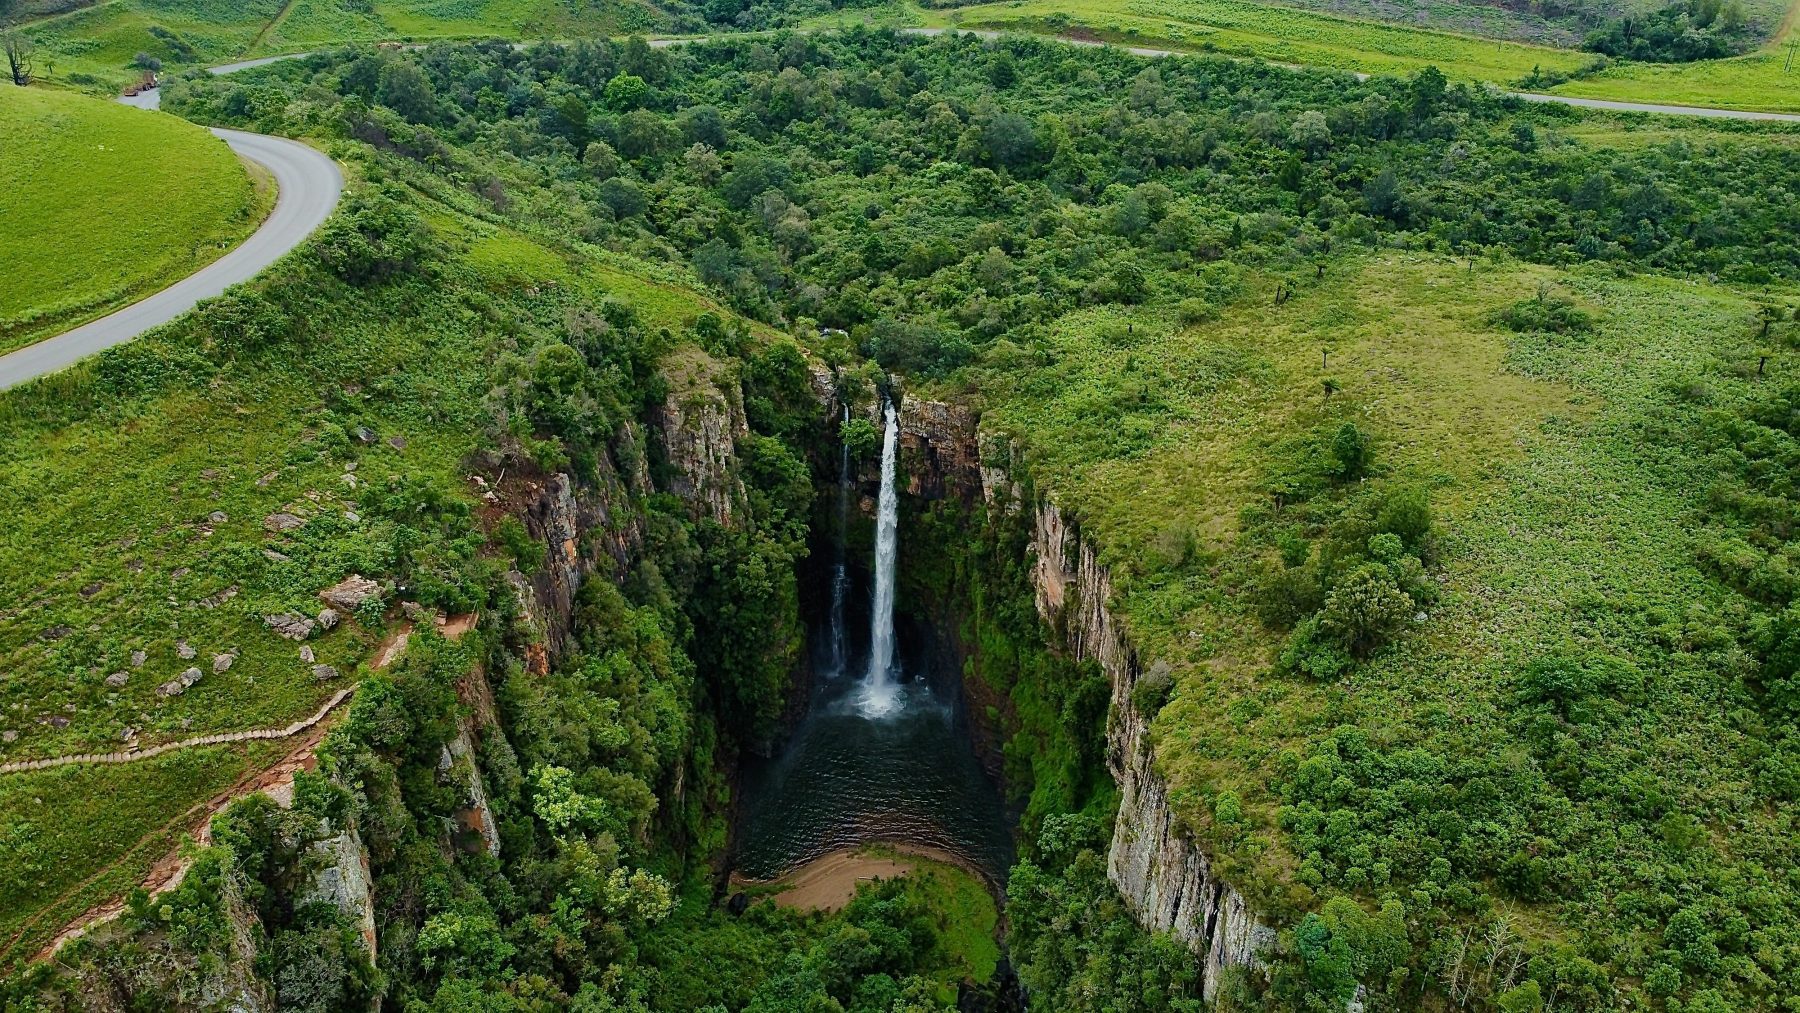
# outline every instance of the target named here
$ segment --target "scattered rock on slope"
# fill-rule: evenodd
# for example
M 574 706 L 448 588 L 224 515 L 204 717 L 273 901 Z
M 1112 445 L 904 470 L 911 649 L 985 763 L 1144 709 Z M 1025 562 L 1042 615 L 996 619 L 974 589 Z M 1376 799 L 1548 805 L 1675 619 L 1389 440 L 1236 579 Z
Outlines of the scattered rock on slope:
M 318 596 L 328 604 L 341 610 L 352 611 L 368 600 L 379 596 L 381 589 L 380 583 L 357 574 L 353 574 L 341 582 L 320 592 Z

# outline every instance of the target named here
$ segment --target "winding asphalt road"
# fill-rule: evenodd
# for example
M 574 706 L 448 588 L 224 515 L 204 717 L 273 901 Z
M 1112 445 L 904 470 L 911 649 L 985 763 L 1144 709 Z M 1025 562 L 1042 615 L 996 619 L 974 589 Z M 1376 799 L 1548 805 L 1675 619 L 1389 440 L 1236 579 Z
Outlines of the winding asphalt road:
M 67 367 L 93 354 L 124 343 L 187 312 L 202 300 L 220 295 L 229 287 L 251 279 L 307 238 L 334 211 L 343 190 L 343 175 L 334 161 L 320 151 L 296 141 L 216 127 L 210 131 L 240 155 L 267 169 L 274 177 L 278 190 L 276 204 L 267 219 L 248 239 L 196 273 L 140 301 L 87 324 L 0 357 L 0 391 Z M 120 100 L 141 108 L 158 109 L 159 98 L 155 90 Z

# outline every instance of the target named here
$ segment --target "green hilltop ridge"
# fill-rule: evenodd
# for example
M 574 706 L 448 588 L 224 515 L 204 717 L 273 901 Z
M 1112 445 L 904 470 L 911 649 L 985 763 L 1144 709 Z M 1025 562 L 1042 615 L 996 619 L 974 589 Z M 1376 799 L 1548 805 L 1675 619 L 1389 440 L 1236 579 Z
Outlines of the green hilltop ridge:
M 164 79 L 163 109 L 192 121 L 310 139 L 345 165 L 350 187 L 335 217 L 266 275 L 129 344 L 0 396 L 0 763 L 288 723 L 355 684 L 284 806 L 256 796 L 226 807 L 174 890 L 126 896 L 184 835 L 194 810 L 289 753 L 282 742 L 210 746 L 142 761 L 0 775 L 0 925 L 14 969 L 0 1003 L 25 1010 L 142 1005 L 198 1009 L 216 1000 L 308 1009 L 948 1010 L 1333 1010 L 1784 1011 L 1800 991 L 1798 584 L 1792 572 L 1800 275 L 1798 131 L 1782 124 L 1639 122 L 1512 99 L 1429 68 L 1365 80 L 1213 56 L 1146 60 L 1031 38 L 919 37 L 855 27 L 651 47 L 645 40 L 340 48 L 219 78 L 186 69 Z M 945 401 L 978 415 L 988 464 L 1062 509 L 1110 573 L 1115 613 L 1147 669 L 1134 693 L 1180 834 L 1273 932 L 1255 961 L 1216 970 L 1173 935 L 1144 930 L 1107 875 L 1120 798 L 1108 774 L 1108 682 L 1064 642 L 1068 614 L 1037 615 L 1024 515 L 954 497 L 902 496 L 903 614 L 959 658 L 982 759 L 1004 775 L 1019 863 L 977 876 L 955 864 L 861 888 L 841 911 L 794 911 L 727 877 L 741 769 L 776 751 L 805 693 L 806 645 L 834 532 L 864 548 L 856 498 L 838 490 L 841 440 L 862 483 L 879 470 L 880 430 L 824 417 L 822 395 L 865 407 L 884 395 Z M 126 895 L 119 918 L 39 964 L 21 964 L 96 904 Z M 378 593 L 295 639 L 325 589 L 356 573 Z M 311 8 L 291 6 L 235 51 L 303 43 Z M 434 635 L 425 613 L 480 617 L 461 640 Z M 417 628 L 392 666 L 372 662 L 405 622 Z M 764 7 L 706 10 L 755 28 Z
M 253 183 L 235 154 L 195 125 L 79 95 L 8 87 L 0 91 L 0 144 L 8 153 L 0 162 L 0 190 L 6 194 L 0 220 L 0 242 L 11 252 L 8 283 L 0 294 L 0 354 L 61 332 L 146 295 L 210 262 L 253 231 L 272 198 L 266 185 Z

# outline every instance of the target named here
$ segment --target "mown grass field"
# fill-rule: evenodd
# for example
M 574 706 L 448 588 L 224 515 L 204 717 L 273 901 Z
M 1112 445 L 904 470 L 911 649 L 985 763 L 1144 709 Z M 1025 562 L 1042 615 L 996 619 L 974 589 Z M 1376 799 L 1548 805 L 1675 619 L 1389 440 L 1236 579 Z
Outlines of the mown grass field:
M 6 87 L 0 90 L 0 177 L 0 246 L 7 250 L 7 283 L 0 287 L 0 354 L 52 335 L 149 294 L 212 261 L 253 232 L 274 196 L 253 186 L 246 167 L 226 145 L 197 126 L 168 116 L 74 94 Z
M 1629 769 L 1701 824 L 1738 827 L 1734 852 L 1704 848 L 1705 860 L 1739 872 L 1778 866 L 1788 817 L 1753 787 L 1756 760 L 1740 719 L 1724 712 L 1719 673 L 1677 644 L 1704 642 L 1711 618 L 1731 610 L 1728 594 L 1698 568 L 1694 520 L 1714 476 L 1664 442 L 1718 406 L 1800 379 L 1800 360 L 1780 352 L 1760 379 L 1753 295 L 1675 278 L 1627 278 L 1497 262 L 1466 263 L 1420 254 L 1378 253 L 1339 263 L 1323 281 L 1287 281 L 1299 294 L 1274 310 L 1271 282 L 1254 281 L 1242 307 L 1214 322 L 1186 328 L 1153 312 L 1092 311 L 1065 320 L 1055 333 L 1056 366 L 1010 390 L 991 390 L 983 426 L 1025 436 L 1036 471 L 1102 548 L 1114 574 L 1119 608 L 1145 656 L 1176 662 L 1176 689 L 1152 727 L 1172 800 L 1192 831 L 1224 855 L 1225 874 L 1277 911 L 1309 904 L 1275 814 L 1294 800 L 1274 793 L 1321 736 L 1349 725 L 1385 755 L 1503 756 L 1520 745 L 1508 712 L 1516 671 L 1533 660 L 1575 649 L 1630 658 L 1655 685 L 1629 721 L 1588 746 L 1590 763 Z M 1271 675 L 1281 636 L 1254 617 L 1256 579 L 1244 527 L 1263 507 L 1270 470 L 1306 434 L 1347 419 L 1376 434 L 1381 480 L 1428 487 L 1439 531 L 1442 598 L 1404 639 L 1339 684 Z M 1679 866 L 1698 859 L 1633 826 L 1590 826 L 1567 812 L 1551 825 L 1582 838 L 1576 848 L 1591 868 Z M 1566 293 L 1600 321 L 1587 338 L 1511 333 L 1493 323 L 1494 312 L 1545 289 Z M 1557 910 L 1518 908 L 1517 930 L 1544 940 L 1575 930 L 1604 933 L 1630 899 L 1580 893 Z M 1236 838 L 1213 822 L 1214 801 L 1227 791 L 1241 799 L 1256 829 Z M 1194 538 L 1193 568 L 1168 563 L 1170 545 Z

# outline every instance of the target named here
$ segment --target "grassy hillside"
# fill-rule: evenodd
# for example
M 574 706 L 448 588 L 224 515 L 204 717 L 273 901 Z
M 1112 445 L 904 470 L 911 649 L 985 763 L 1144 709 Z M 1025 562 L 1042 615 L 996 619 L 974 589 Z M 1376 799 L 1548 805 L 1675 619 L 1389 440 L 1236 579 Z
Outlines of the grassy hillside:
M 1151 4 L 1138 0 L 1012 0 L 942 10 L 903 5 L 824 16 L 817 23 L 838 25 L 863 19 L 872 23 L 921 24 L 1035 32 L 1183 51 L 1207 51 L 1367 73 L 1405 73 L 1433 64 L 1452 78 L 1607 100 L 1783 112 L 1800 112 L 1800 65 L 1788 67 L 1788 44 L 1794 36 L 1794 8 L 1789 6 L 1783 26 L 1764 48 L 1745 56 L 1680 64 L 1624 63 L 1553 86 L 1531 76 L 1536 69 L 1553 81 L 1589 67 L 1594 56 L 1572 50 L 1479 38 L 1406 23 L 1385 23 L 1370 19 L 1359 3 L 1331 14 L 1235 0 L 1191 0 Z M 1765 20 L 1775 23 L 1782 15 L 1772 9 Z
M 1622 64 L 1552 89 L 1557 94 L 1604 99 L 1791 112 L 1800 112 L 1800 55 L 1794 54 L 1794 44 L 1800 37 L 1800 2 L 1790 8 L 1782 32 L 1761 50 L 1741 57 L 1687 64 Z
M 8 153 L 0 163 L 0 242 L 8 251 L 8 282 L 0 291 L 0 354 L 59 332 L 163 287 L 211 261 L 252 232 L 272 199 L 272 186 L 253 185 L 244 165 L 224 144 L 196 126 L 168 116 L 72 94 L 0 87 L 0 144 Z
M 130 345 L 0 398 L 0 600 L 0 665 L 11 674 L 0 691 L 0 761 L 152 744 L 217 731 L 282 725 L 305 715 L 354 677 L 386 629 L 369 615 L 308 641 L 314 662 L 266 626 L 268 613 L 317 613 L 316 592 L 349 573 L 446 572 L 480 546 L 458 527 L 477 497 L 459 467 L 488 426 L 484 399 L 496 350 L 519 344 L 518 329 L 560 325 L 565 305 L 613 299 L 633 307 L 650 326 L 682 330 L 714 304 L 683 287 L 678 272 L 537 239 L 493 221 L 492 209 L 463 192 L 397 189 L 380 199 L 359 183 L 343 216 L 371 198 L 430 237 L 431 278 L 370 289 L 324 267 L 317 243 L 305 245 L 248 293 L 228 295 Z M 175 818 L 283 749 L 278 741 L 250 749 L 208 748 L 130 764 L 7 775 L 0 779 L 0 837 L 19 847 L 0 888 L 0 957 L 28 955 L 71 916 L 128 886 L 171 847 Z M 192 665 L 202 669 L 202 681 L 181 695 L 164 697 L 157 689 Z M 264 521 L 277 512 L 304 519 L 298 531 L 274 532 Z M 407 518 L 422 503 L 443 527 Z M 339 678 L 316 679 L 314 664 L 335 666 Z M 444 591 L 446 610 L 474 608 Z M 234 658 L 226 672 L 212 667 L 220 654 Z M 129 812 L 110 800 L 133 798 Z
M 1116 42 L 1257 57 L 1277 62 L 1373 73 L 1410 73 L 1432 64 L 1454 79 L 1507 83 L 1524 77 L 1536 69 L 1571 72 L 1589 60 L 1585 55 L 1562 50 L 1336 16 L 1240 0 L 1176 0 L 1149 4 L 1140 0 L 1025 0 L 957 8 L 952 14 L 932 10 L 924 15 L 933 23 L 968 27 L 1070 34 Z

